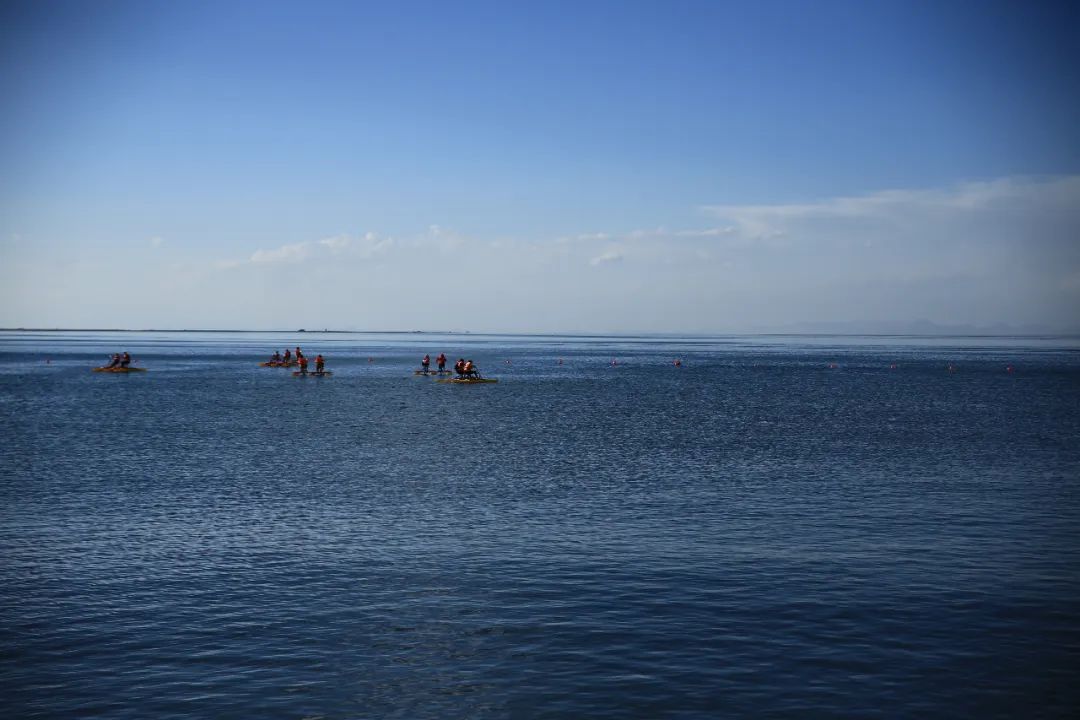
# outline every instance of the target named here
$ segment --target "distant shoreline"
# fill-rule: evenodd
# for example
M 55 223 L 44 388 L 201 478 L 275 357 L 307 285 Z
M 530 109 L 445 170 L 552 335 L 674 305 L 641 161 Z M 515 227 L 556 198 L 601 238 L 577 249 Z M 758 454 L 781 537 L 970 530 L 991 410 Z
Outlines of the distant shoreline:
M 284 334 L 309 333 L 372 334 L 430 334 L 434 333 L 451 334 L 471 334 L 466 331 L 423 331 L 413 330 L 409 331 L 395 330 L 333 330 L 329 329 L 315 330 L 301 329 L 297 330 L 221 329 L 171 329 L 149 328 L 136 329 L 120 328 L 31 328 L 19 327 L 17 328 L 0 328 L 0 332 L 105 332 L 128 333 L 146 332 L 167 333 L 279 333 Z
M 49 333 L 153 333 L 186 334 L 280 334 L 288 335 L 307 334 L 378 335 L 451 335 L 474 336 L 518 336 L 584 338 L 689 337 L 796 337 L 939 338 L 1080 338 L 1080 332 L 1018 332 L 1014 333 L 974 332 L 839 332 L 757 331 L 717 333 L 694 332 L 676 333 L 566 333 L 544 332 L 478 332 L 459 330 L 343 330 L 333 329 L 311 330 L 306 329 L 290 330 L 196 329 L 165 329 L 151 328 L 139 329 L 117 328 L 46 328 L 4 327 L 0 332 Z

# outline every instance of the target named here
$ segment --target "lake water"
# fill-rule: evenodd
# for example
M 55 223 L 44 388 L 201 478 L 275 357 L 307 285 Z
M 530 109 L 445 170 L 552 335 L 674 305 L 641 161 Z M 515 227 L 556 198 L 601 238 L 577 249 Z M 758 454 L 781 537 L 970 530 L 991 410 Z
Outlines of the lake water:
M 0 715 L 13 718 L 387 718 L 1072 717 L 1080 696 L 1080 346 L 1075 338 L 549 337 L 395 334 L 0 332 Z M 472 358 L 497 384 L 455 387 L 411 374 L 422 354 Z M 274 350 L 296 345 L 326 355 L 332 378 L 294 378 L 288 370 L 257 368 Z M 92 374 L 109 353 L 127 349 L 148 372 L 126 375 Z

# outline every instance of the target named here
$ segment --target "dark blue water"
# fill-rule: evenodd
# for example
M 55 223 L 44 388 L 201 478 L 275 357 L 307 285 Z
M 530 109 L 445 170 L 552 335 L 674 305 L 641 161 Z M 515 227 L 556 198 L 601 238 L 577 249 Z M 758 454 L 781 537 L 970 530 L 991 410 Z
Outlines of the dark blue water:
M 1072 340 L 857 338 L 540 338 L 418 335 L 0 334 L 0 715 L 24 718 L 399 718 L 1070 717 L 1080 702 L 1074 669 L 1080 659 L 1080 353 Z M 498 384 L 461 387 L 411 375 L 421 354 L 472 357 Z M 327 355 L 334 378 L 306 379 L 256 365 L 274 350 L 297 344 Z M 127 348 L 149 372 L 125 376 L 90 373 L 106 353 Z

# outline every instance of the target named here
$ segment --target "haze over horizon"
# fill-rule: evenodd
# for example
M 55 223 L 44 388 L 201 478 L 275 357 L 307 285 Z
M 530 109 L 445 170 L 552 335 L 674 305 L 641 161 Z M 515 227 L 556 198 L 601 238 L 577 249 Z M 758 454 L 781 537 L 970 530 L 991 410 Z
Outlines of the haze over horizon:
M 834 327 L 886 332 L 919 325 L 1026 332 L 1080 332 L 1080 52 L 1076 3 L 948 2 L 687 2 L 385 4 L 344 2 L 282 3 L 9 2 L 0 7 L 0 158 L 0 327 L 412 330 L 599 333 L 722 333 Z

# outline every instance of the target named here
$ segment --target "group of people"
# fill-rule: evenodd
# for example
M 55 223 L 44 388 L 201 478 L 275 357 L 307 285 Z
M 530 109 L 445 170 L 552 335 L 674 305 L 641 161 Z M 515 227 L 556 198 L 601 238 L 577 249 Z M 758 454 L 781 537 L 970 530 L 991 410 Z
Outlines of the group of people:
M 459 358 L 459 360 L 455 363 L 454 368 L 455 371 L 460 378 L 480 377 L 478 369 L 471 359 L 467 360 Z
M 309 362 L 298 345 L 293 353 L 288 347 L 283 354 L 275 351 L 269 362 L 274 364 L 289 365 L 298 365 L 300 373 L 307 373 Z M 476 378 L 480 377 L 479 371 L 472 359 L 459 358 L 452 369 L 460 378 Z M 444 353 L 440 353 L 435 360 L 438 372 L 446 372 L 447 358 Z M 324 373 L 324 357 L 319 353 L 315 358 L 315 373 Z M 426 354 L 422 357 L 421 366 L 424 373 L 430 373 L 431 360 L 430 355 Z
M 436 359 L 436 361 L 438 372 L 444 372 L 447 359 L 444 353 L 440 353 Z M 430 355 L 425 354 L 421 362 L 422 369 L 425 373 L 430 372 Z
M 276 351 L 269 361 L 272 363 L 278 363 L 287 366 L 294 364 L 299 366 L 300 372 L 306 373 L 308 368 L 309 362 L 298 345 L 295 349 L 295 354 L 286 348 L 283 355 Z M 315 359 L 315 373 L 323 373 L 325 361 L 322 355 L 318 354 Z
M 130 355 L 126 350 L 125 352 L 113 354 L 110 364 L 104 367 L 111 368 L 119 367 L 122 368 L 127 368 L 130 364 L 132 360 Z
M 471 359 L 467 360 L 460 358 L 455 364 L 453 370 L 460 378 L 473 377 L 479 377 L 479 373 L 477 367 Z M 440 353 L 436 359 L 437 368 L 439 373 L 446 372 L 446 367 L 447 359 L 444 353 Z M 422 372 L 426 374 L 430 372 L 431 360 L 429 355 L 425 354 L 421 361 Z
M 286 365 L 290 365 L 298 362 L 303 356 L 301 349 L 298 345 L 296 348 L 295 357 L 289 348 L 286 348 L 283 355 L 276 350 L 270 360 L 271 363 L 280 363 Z

